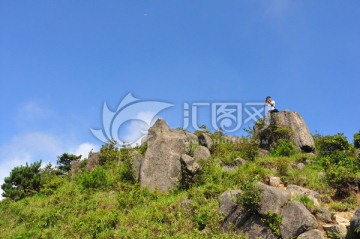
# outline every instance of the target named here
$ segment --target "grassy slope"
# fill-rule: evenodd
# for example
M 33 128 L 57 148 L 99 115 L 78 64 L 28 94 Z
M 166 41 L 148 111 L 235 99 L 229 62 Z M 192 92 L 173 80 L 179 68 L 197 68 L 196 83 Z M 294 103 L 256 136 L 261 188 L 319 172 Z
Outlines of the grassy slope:
M 281 176 L 284 181 L 317 190 L 325 197 L 331 197 L 333 191 L 324 177 L 319 177 L 319 172 L 324 171 L 322 167 L 315 163 L 307 165 L 303 171 L 293 169 L 292 164 L 306 160 L 310 157 L 299 154 L 289 157 L 265 157 L 250 161 L 233 172 L 223 172 L 222 167 L 229 153 L 233 156 L 234 152 L 231 148 L 217 149 L 216 153 L 211 160 L 203 164 L 203 174 L 198 177 L 195 184 L 187 190 L 179 188 L 166 195 L 148 191 L 120 176 L 127 170 L 123 165 L 111 162 L 95 171 L 101 172 L 102 178 L 96 178 L 90 171 L 77 175 L 72 181 L 67 177 L 60 178 L 59 176 L 50 177 L 47 184 L 42 192 L 35 195 L 16 202 L 6 199 L 0 203 L 0 238 L 207 238 L 244 238 L 244 236 L 234 233 L 226 233 L 221 230 L 220 223 L 222 219 L 218 215 L 220 195 L 226 190 L 240 188 L 243 182 L 255 177 L 262 181 L 266 181 L 269 176 Z M 84 183 L 85 174 L 88 179 L 92 178 L 102 183 L 91 186 Z M 350 200 L 349 207 L 344 210 L 355 207 L 357 203 Z

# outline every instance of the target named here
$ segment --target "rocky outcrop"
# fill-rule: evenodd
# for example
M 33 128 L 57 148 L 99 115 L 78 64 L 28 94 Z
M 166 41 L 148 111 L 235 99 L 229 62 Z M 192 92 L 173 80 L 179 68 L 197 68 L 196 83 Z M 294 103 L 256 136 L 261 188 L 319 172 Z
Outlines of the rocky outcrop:
M 318 230 L 318 224 L 316 219 L 308 209 L 302 204 L 296 201 L 291 201 L 290 192 L 284 189 L 269 186 L 262 183 L 258 183 L 257 186 L 261 191 L 260 196 L 260 201 L 256 212 L 249 212 L 236 202 L 235 197 L 237 195 L 241 196 L 241 191 L 237 190 L 226 191 L 220 198 L 220 213 L 224 218 L 222 226 L 226 231 L 234 229 L 243 232 L 250 238 L 279 238 L 279 236 L 276 236 L 267 223 L 270 214 L 281 218 L 281 224 L 277 229 L 277 233 L 281 233 L 280 238 L 285 239 L 298 238 L 296 237 L 307 239 L 307 238 L 322 239 L 323 237 L 322 233 Z
M 266 216 L 269 211 L 270 211 L 278 215 L 282 214 L 283 207 L 287 204 L 291 197 L 290 193 L 285 190 L 278 188 L 269 186 L 262 183 L 258 183 L 257 185 L 260 190 L 262 191 L 260 197 L 260 203 L 258 213 L 263 216 Z
M 308 211 L 304 205 L 299 202 L 292 201 L 284 208 L 281 226 L 281 234 L 283 239 L 288 239 L 296 237 L 305 232 L 317 228 L 318 226 L 317 222 L 314 216 Z
M 283 111 L 279 112 L 281 113 L 269 115 L 265 120 L 257 123 L 254 128 L 254 135 L 259 141 L 262 148 L 268 150 L 274 147 L 279 139 L 284 138 L 292 140 L 295 146 L 300 150 L 306 153 L 314 152 L 315 146 L 314 140 L 302 117 L 297 112 Z M 277 130 L 281 127 L 282 128 L 289 129 L 290 135 L 283 135 Z
M 275 125 L 291 129 L 292 133 L 293 131 L 292 139 L 296 147 L 300 149 L 305 152 L 310 152 L 314 151 L 315 145 L 314 140 L 302 117 L 301 117 L 299 113 L 295 112 L 285 111 L 283 111 L 279 113 L 274 117 L 274 121 Z
M 141 185 L 150 189 L 151 190 L 157 190 L 161 192 L 166 192 L 177 187 L 181 181 L 181 156 L 189 151 L 189 144 L 198 144 L 198 138 L 193 134 L 183 131 L 170 129 L 164 120 L 158 119 L 148 132 L 148 138 L 146 142 L 147 146 L 147 150 L 146 152 L 140 168 L 140 181 Z M 201 158 L 205 157 L 204 154 L 199 154 Z
M 287 189 L 291 194 L 291 196 L 306 196 L 311 200 L 313 201 L 315 206 L 318 207 L 319 207 L 321 202 L 321 198 L 319 193 L 312 190 L 308 189 L 295 185 L 289 185 L 288 184 Z
M 242 231 L 247 235 L 249 239 L 255 239 L 259 238 L 266 239 L 275 239 L 279 238 L 277 237 L 273 234 L 271 230 L 265 223 L 260 216 L 256 215 L 254 215 L 249 218 L 241 228 L 241 232 Z
M 347 233 L 347 239 L 356 239 L 360 238 L 360 207 L 359 207 L 354 214 L 351 220 L 350 221 L 350 226 Z
M 208 134 L 204 133 L 200 133 L 198 137 L 199 143 L 201 145 L 208 148 L 211 152 L 212 151 L 214 147 L 214 143 L 210 136 Z
M 314 229 L 309 231 L 308 231 L 299 235 L 297 238 L 298 239 L 322 239 L 324 238 L 321 232 L 322 231 L 316 230 L 318 229 Z

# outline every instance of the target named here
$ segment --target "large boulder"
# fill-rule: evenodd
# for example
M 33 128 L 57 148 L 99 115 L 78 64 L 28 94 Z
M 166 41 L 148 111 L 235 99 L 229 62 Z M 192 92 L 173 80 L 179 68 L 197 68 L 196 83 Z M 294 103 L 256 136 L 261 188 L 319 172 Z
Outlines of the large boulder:
M 198 138 L 193 134 L 183 131 L 170 129 L 164 120 L 158 119 L 152 127 L 148 130 L 147 149 L 140 168 L 140 181 L 141 185 L 150 189 L 151 190 L 157 190 L 161 192 L 167 193 L 168 191 L 177 187 L 181 181 L 181 155 L 189 151 L 189 147 L 190 143 L 198 143 Z
M 293 201 L 287 204 L 283 211 L 282 218 L 282 222 L 280 227 L 281 233 L 283 239 L 288 239 L 296 237 L 305 232 L 317 228 L 318 226 L 317 222 L 314 216 L 308 211 L 304 205 L 299 202 Z
M 322 232 L 316 229 L 314 229 L 309 231 L 308 231 L 299 235 L 297 238 L 298 239 L 322 239 L 324 238 L 322 233 L 320 233 Z
M 206 133 L 200 133 L 198 137 L 199 143 L 201 145 L 208 148 L 211 152 L 212 151 L 214 147 L 214 143 L 211 137 Z
M 277 114 L 272 114 L 266 117 L 265 120 L 257 122 L 254 128 L 254 135 L 259 141 L 261 148 L 268 150 L 272 149 L 276 145 L 279 140 L 283 138 L 292 140 L 295 146 L 300 150 L 306 153 L 314 152 L 315 146 L 314 140 L 310 132 L 301 116 L 296 112 L 282 111 Z M 284 128 L 289 130 L 288 134 L 278 129 Z
M 265 223 L 260 216 L 256 215 L 251 216 L 251 218 L 245 222 L 245 224 L 241 227 L 241 231 L 242 231 L 246 234 L 249 239 L 259 239 L 257 238 L 266 239 L 277 239 L 278 237 L 273 234 L 271 230 Z
M 260 198 L 260 202 L 258 212 L 261 216 L 265 216 L 267 215 L 269 211 L 278 215 L 281 215 L 283 208 L 288 202 L 289 201 L 291 196 L 289 192 L 280 188 L 272 187 L 262 183 L 258 183 L 257 186 L 261 191 Z
M 308 189 L 295 185 L 289 185 L 288 184 L 287 189 L 291 194 L 291 196 L 306 196 L 312 201 L 313 201 L 315 206 L 318 207 L 320 206 L 321 201 L 321 197 L 319 193 L 315 191 Z
M 275 125 L 291 129 L 292 133 L 293 131 L 292 139 L 295 145 L 298 149 L 300 149 L 305 152 L 310 152 L 314 151 L 315 145 L 314 140 L 312 136 L 303 119 L 299 113 L 295 112 L 285 111 L 283 111 L 279 113 L 274 117 L 274 121 Z
M 360 238 L 360 207 L 359 207 L 350 221 L 350 226 L 347 233 L 347 238 L 350 239 L 356 239 Z

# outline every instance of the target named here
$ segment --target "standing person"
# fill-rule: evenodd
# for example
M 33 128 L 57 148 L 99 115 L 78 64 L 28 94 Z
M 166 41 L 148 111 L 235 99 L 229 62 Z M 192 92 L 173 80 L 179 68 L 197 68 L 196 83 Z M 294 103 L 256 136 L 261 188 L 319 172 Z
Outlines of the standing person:
M 265 107 L 266 105 L 269 109 L 268 112 L 271 113 L 275 113 L 279 112 L 279 110 L 275 108 L 275 102 L 270 96 L 266 97 L 265 104 Z

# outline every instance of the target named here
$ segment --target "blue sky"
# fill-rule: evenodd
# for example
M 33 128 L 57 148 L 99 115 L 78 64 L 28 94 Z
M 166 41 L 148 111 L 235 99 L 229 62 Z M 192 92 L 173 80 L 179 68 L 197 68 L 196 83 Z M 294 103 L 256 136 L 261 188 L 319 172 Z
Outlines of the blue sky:
M 359 80 L 360 70 L 360 3 L 356 0 L 343 2 L 330 0 L 306 1 L 275 0 L 231 1 L 141 1 L 43 1 L 0 1 L 0 87 L 1 91 L 0 158 L 0 181 L 15 166 L 40 160 L 44 162 L 55 162 L 57 156 L 64 152 L 85 154 L 92 149 L 97 150 L 102 143 L 90 133 L 90 128 L 102 128 L 102 105 L 106 101 L 111 109 L 115 110 L 123 98 L 129 93 L 140 99 L 167 102 L 175 105 L 159 114 L 173 127 L 181 127 L 183 120 L 183 103 L 208 102 L 262 102 L 267 95 L 271 95 L 275 100 L 280 111 L 286 109 L 298 112 L 303 116 L 311 132 L 318 131 L 323 134 L 334 134 L 342 131 L 352 142 L 352 135 L 360 129 L 359 121 L 360 115 L 357 97 L 360 86 Z M 200 116 L 206 125 L 209 120 L 209 111 Z

